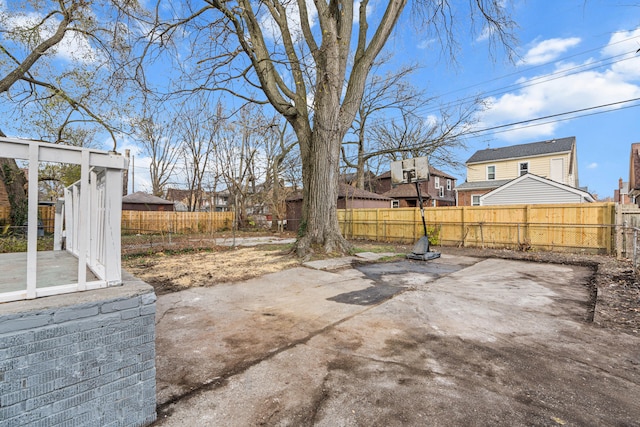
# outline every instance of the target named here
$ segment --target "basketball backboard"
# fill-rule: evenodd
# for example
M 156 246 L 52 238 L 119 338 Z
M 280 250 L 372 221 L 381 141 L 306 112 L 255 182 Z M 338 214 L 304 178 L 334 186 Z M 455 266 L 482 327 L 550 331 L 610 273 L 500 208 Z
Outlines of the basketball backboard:
M 391 167 L 391 181 L 393 185 L 396 185 L 406 183 L 411 183 L 429 180 L 429 166 L 427 157 L 417 157 L 419 158 L 414 158 L 391 162 L 390 169 Z

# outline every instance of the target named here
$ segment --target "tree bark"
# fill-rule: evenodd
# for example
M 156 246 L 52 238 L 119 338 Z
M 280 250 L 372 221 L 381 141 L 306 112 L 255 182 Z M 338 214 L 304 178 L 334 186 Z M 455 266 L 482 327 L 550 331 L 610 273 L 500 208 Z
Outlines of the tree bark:
M 19 226 L 23 225 L 27 218 L 27 205 L 28 201 L 26 191 L 26 178 L 23 172 L 18 166 L 15 159 L 5 158 L 0 158 L 0 179 L 4 185 L 5 189 L 7 193 L 10 205 L 10 217 L 12 226 Z

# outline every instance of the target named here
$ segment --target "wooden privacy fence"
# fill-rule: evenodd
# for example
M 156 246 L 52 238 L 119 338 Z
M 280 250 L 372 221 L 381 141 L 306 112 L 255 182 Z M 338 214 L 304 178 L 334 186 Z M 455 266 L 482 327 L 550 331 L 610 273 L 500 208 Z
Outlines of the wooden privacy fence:
M 208 233 L 230 228 L 233 223 L 233 212 L 165 212 L 143 211 L 122 211 L 122 221 L 121 226 L 123 234 L 130 233 Z M 45 233 L 54 233 L 55 206 L 39 206 L 39 218 L 42 222 Z M 10 207 L 0 206 L 0 225 L 10 223 Z
M 38 213 L 39 219 L 42 223 L 45 232 L 49 233 L 53 233 L 54 229 L 55 213 L 55 206 L 38 206 Z M 2 225 L 6 225 L 10 223 L 10 206 L 0 206 L 0 233 L 2 230 Z
M 436 245 L 499 248 L 553 250 L 610 254 L 614 251 L 615 219 L 615 203 L 585 203 L 579 204 L 519 205 L 499 206 L 425 208 L 425 217 L 431 242 Z M 419 208 L 386 209 L 360 209 L 338 210 L 338 217 L 342 233 L 346 238 L 412 243 L 423 235 L 423 227 Z
M 208 233 L 231 228 L 233 223 L 234 216 L 233 212 L 166 212 L 144 211 L 122 211 L 122 234 L 134 233 Z

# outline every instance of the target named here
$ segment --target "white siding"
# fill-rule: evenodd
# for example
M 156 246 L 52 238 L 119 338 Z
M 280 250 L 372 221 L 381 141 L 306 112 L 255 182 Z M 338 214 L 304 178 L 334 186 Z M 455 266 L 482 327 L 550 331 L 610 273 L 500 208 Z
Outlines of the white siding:
M 484 197 L 482 201 L 482 205 L 535 204 L 568 203 L 578 203 L 582 202 L 582 197 L 578 194 L 572 192 L 559 187 L 532 179 L 525 179 L 515 184 L 501 189 L 493 194 L 489 194 Z

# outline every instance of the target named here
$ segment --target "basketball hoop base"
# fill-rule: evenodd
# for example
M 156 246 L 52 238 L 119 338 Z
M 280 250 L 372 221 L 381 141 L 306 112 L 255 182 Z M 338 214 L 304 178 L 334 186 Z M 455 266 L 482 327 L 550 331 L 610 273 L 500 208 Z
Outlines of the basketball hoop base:
M 438 252 L 431 252 L 429 248 L 429 244 L 428 237 L 424 236 L 419 239 L 414 246 L 411 253 L 406 255 L 407 259 L 426 261 L 438 258 L 442 255 Z

